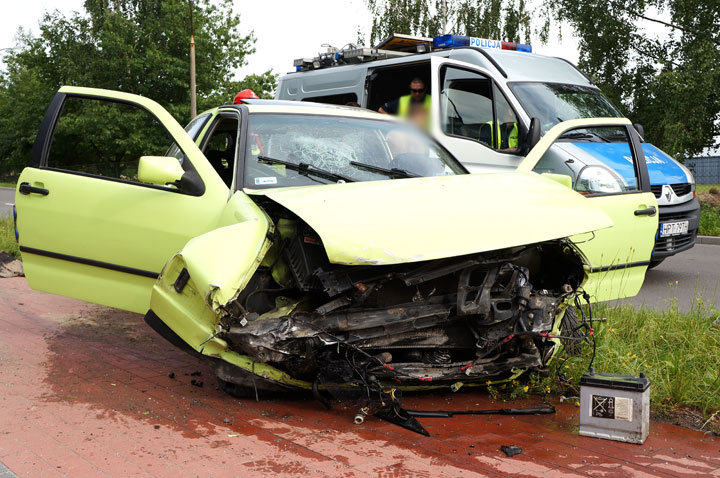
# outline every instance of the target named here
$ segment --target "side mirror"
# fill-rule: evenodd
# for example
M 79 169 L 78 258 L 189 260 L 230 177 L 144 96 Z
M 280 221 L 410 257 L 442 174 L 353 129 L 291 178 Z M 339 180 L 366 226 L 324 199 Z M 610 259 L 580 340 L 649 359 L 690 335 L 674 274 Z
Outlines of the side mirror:
M 641 124 L 637 123 L 633 124 L 633 125 L 635 129 L 638 133 L 642 140 L 644 141 L 644 128 Z
M 562 185 L 572 189 L 572 178 L 568 175 L 564 174 L 548 173 L 542 173 L 541 176 L 552 180 Z
M 530 124 L 523 148 L 523 155 L 527 155 L 534 147 L 538 143 L 540 139 L 541 133 L 541 124 L 539 119 L 535 117 L 531 118 Z
M 139 181 L 146 183 L 164 186 L 170 184 L 178 184 L 185 172 L 176 157 L 151 156 L 141 156 L 138 167 L 138 177 Z

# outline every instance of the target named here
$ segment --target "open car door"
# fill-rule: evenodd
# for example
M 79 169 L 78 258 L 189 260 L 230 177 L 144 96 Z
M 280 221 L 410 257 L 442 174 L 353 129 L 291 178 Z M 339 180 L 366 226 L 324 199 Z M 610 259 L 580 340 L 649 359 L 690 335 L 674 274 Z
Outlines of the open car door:
M 229 190 L 182 127 L 156 102 L 136 95 L 90 88 L 64 87 L 59 90 L 44 118 L 33 149 L 30 164 L 21 174 L 15 200 L 20 249 L 28 282 L 35 289 L 142 313 L 148 310 L 151 289 L 164 264 L 192 238 L 219 226 L 228 201 Z M 157 164 L 163 164 L 170 169 L 165 180 Z M 198 129 L 209 114 L 188 125 Z M 154 179 L 143 178 L 149 170 Z
M 567 184 L 598 206 L 614 221 L 614 227 L 571 237 L 586 256 L 591 266 L 589 278 L 584 287 L 596 302 L 635 296 L 642 285 L 654 245 L 654 236 L 658 226 L 657 201 L 651 190 L 645 159 L 637 133 L 629 120 L 616 118 L 569 120 L 557 125 L 547 132 L 519 166 L 518 171 L 531 171 L 553 175 L 555 179 L 568 180 Z

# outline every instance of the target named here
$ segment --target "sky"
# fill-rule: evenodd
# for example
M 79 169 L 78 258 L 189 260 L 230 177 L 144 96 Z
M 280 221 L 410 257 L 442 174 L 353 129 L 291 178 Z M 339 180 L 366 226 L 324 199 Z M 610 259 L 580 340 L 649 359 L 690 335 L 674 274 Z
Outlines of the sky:
M 370 16 L 363 0 L 272 0 L 268 2 L 240 0 L 235 0 L 235 11 L 239 13 L 241 33 L 254 32 L 256 39 L 256 53 L 248 57 L 248 64 L 238 71 L 238 78 L 253 73 L 261 73 L 269 69 L 282 74 L 292 70 L 294 58 L 311 57 L 326 49 L 320 45 L 328 44 L 338 47 L 357 40 L 357 33 L 359 28 L 365 33 L 365 37 L 369 39 Z M 56 9 L 65 14 L 82 10 L 83 0 L 24 0 L 20 2 L 7 2 L 0 17 L 0 50 L 13 47 L 15 34 L 20 27 L 37 35 L 38 25 L 44 12 Z M 564 28 L 562 44 L 555 39 L 547 45 L 533 44 L 536 53 L 562 57 L 574 63 L 578 60 L 577 40 L 570 34 L 569 28 Z

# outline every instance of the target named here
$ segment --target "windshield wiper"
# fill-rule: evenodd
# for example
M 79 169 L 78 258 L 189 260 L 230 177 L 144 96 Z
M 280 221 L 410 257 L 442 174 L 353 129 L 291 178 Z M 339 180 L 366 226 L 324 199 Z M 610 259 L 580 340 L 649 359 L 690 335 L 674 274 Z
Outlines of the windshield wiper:
M 391 177 L 398 178 L 409 178 L 418 177 L 420 176 L 406 170 L 397 168 L 388 169 L 364 163 L 354 161 L 350 161 L 349 165 L 350 164 L 359 168 L 368 170 L 373 172 L 377 172 Z
M 590 134 L 586 133 L 566 133 L 562 135 L 557 139 L 589 139 L 594 138 L 594 136 Z
M 338 182 L 340 181 L 349 182 L 354 182 L 356 181 L 346 176 L 328 171 L 311 165 L 307 163 L 294 163 L 282 160 L 261 155 L 257 156 L 258 161 L 269 164 L 278 164 L 283 165 L 292 170 L 296 171 L 303 176 L 307 176 L 311 174 L 315 176 L 320 177 Z
M 584 133 L 578 132 L 576 133 L 566 133 L 560 136 L 558 139 L 597 139 L 603 142 L 611 142 L 611 141 L 599 135 L 592 133 Z

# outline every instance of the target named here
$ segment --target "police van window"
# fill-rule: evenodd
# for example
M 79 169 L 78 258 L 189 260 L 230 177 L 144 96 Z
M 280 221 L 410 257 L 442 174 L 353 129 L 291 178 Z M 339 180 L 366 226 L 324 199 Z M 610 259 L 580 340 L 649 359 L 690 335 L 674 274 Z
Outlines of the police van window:
M 518 150 L 518 123 L 516 115 L 506 99 L 495 83 L 493 87 L 495 102 L 496 116 L 496 120 L 492 129 L 488 123 L 484 128 L 489 131 L 492 141 L 493 147 L 504 151 L 513 152 Z
M 639 184 L 637 163 L 632 153 L 630 139 L 625 128 L 619 127 L 601 127 L 576 129 L 563 134 L 545 154 L 534 168 L 534 172 L 570 175 L 575 190 L 584 195 L 607 194 L 617 194 L 640 191 Z
M 492 136 L 487 127 L 483 131 L 483 126 L 493 123 L 492 86 L 491 80 L 480 74 L 453 67 L 446 67 L 444 71 L 440 96 L 440 109 L 441 125 L 443 132 L 449 135 L 459 136 L 482 142 L 492 148 Z
M 540 121 L 544 133 L 560 122 L 575 119 L 597 117 L 619 117 L 623 116 L 598 89 L 584 86 L 562 84 L 531 82 L 513 82 L 509 86 L 527 112 L 530 117 L 537 117 Z
M 307 102 L 314 102 L 328 104 L 343 105 L 347 105 L 350 103 L 357 103 L 358 99 L 357 95 L 354 93 L 348 93 L 344 94 L 331 95 L 319 96 L 308 96 L 302 99 L 302 101 Z

